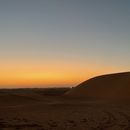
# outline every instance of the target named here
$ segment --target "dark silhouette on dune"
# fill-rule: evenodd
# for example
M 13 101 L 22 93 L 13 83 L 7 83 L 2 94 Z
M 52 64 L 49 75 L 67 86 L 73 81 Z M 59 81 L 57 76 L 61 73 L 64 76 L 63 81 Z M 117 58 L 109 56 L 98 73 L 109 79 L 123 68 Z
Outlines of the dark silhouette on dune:
M 97 98 L 104 98 L 121 99 L 130 99 L 130 72 L 123 72 L 121 73 L 109 74 L 95 77 L 84 82 L 80 84 L 79 85 L 68 92 L 66 94 L 67 96 L 76 97 L 80 98 L 80 97 Z

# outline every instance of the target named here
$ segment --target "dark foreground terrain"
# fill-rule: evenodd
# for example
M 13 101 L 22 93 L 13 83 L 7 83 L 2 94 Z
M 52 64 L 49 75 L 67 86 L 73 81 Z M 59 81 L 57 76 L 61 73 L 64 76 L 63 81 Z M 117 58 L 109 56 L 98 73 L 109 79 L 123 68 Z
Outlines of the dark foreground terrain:
M 5 90 L 0 90 L 0 130 L 130 130 L 130 103 L 128 102 L 125 103 L 117 102 L 100 101 L 92 100 L 85 99 L 85 100 L 81 99 L 77 99 L 65 97 L 63 96 L 66 91 L 69 91 L 69 88 L 65 88 L 63 89 L 27 89 Z

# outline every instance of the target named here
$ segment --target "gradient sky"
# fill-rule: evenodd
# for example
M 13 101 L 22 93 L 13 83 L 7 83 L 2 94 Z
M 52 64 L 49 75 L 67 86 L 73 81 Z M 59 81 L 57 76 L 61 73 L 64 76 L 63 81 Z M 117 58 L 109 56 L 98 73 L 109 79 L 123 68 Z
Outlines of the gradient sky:
M 41 86 L 46 87 L 74 86 L 82 81 L 97 75 L 101 74 L 125 71 L 130 71 L 130 1 L 128 0 L 0 0 L 0 87 L 37 87 Z

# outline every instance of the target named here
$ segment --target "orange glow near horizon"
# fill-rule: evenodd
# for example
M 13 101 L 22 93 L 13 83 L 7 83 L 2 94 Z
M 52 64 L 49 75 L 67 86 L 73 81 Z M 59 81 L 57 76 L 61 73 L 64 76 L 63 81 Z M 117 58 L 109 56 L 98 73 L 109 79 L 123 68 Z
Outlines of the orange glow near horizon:
M 79 82 L 83 79 L 83 76 L 79 76 L 77 72 L 69 72 L 71 73 L 65 72 L 44 70 L 40 71 L 13 71 L 9 70 L 11 71 L 3 72 L 1 73 L 0 80 L 0 85 L 3 86 L 13 86 L 15 87 L 20 86 L 24 87 L 25 86 L 31 87 L 32 86 L 52 86 L 52 87 L 57 85 L 59 86 L 72 85 Z
M 12 63 L 8 62 L 10 63 L 2 64 L 0 66 L 0 84 L 1 88 L 4 87 L 57 87 L 68 86 L 72 87 L 78 84 L 83 81 L 88 79 L 101 73 L 103 74 L 104 72 L 103 70 L 97 71 L 94 70 L 92 65 L 86 67 L 80 64 L 64 64 L 66 63 L 58 64 L 47 63 L 45 65 L 44 63 L 38 64 L 31 62 L 29 62 L 25 64 L 22 64 L 25 62 L 17 62 L 17 64 L 13 62 Z
M 25 64 L 20 63 L 18 64 L 7 64 L 1 65 L 0 70 L 1 74 L 0 75 L 0 86 L 2 87 L 6 87 L 10 86 L 15 87 L 33 87 L 38 86 L 36 87 L 45 86 L 43 87 L 48 86 L 46 87 L 53 86 L 51 87 L 56 86 L 54 87 L 59 86 L 72 85 L 76 83 L 80 82 L 80 79 L 81 81 L 83 77 L 79 75 L 77 75 L 78 73 L 79 72 L 75 71 L 76 69 L 75 67 L 67 68 L 64 66 L 58 67 L 57 65 L 53 66 L 45 65 L 43 64 L 39 65 L 32 63 L 24 65 Z

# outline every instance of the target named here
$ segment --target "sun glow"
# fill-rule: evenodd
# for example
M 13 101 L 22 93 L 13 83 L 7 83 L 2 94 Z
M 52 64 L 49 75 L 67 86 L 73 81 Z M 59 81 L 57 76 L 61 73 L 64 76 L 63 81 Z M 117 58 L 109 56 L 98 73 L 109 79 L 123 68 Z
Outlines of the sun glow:
M 69 61 L 71 62 L 64 63 L 56 61 L 57 62 L 46 62 L 46 63 L 38 61 L 36 62 L 26 60 L 22 61 L 21 59 L 21 61 L 17 59 L 17 60 L 5 62 L 3 61 L 1 65 L 0 63 L 0 85 L 1 89 L 3 87 L 56 87 L 69 86 L 71 87 L 76 85 L 85 80 L 97 75 L 109 72 L 115 70 L 114 68 L 104 68 L 101 66 L 97 67 L 100 69 L 95 68 L 95 70 L 93 65 L 84 65 L 80 63 L 80 64 L 73 62 Z
M 4 86 L 21 87 L 42 87 L 57 86 L 72 86 L 80 82 L 84 79 L 86 79 L 86 74 L 81 74 L 79 76 L 79 72 L 81 73 L 81 69 L 79 70 L 78 70 L 76 66 L 71 65 L 68 67 L 64 67 L 67 65 L 62 65 L 59 67 L 56 65 L 51 66 L 43 64 L 37 65 L 39 64 L 30 63 L 29 65 L 29 63 L 25 65 L 21 63 L 17 64 L 7 64 L 0 67 L 2 68 L 0 71 L 1 72 L 0 77 L 0 86 Z
M 79 81 L 80 80 L 81 80 L 80 76 L 75 76 L 77 75 L 71 74 L 71 75 L 64 72 L 65 73 L 57 72 L 48 72 L 42 71 L 44 72 L 24 72 L 20 73 L 14 72 L 11 73 L 10 71 L 10 74 L 8 73 L 0 76 L 0 84 L 4 86 L 4 85 L 9 86 L 44 86 L 57 85 L 74 84 L 74 83 Z M 9 76 L 6 76 L 7 75 Z

